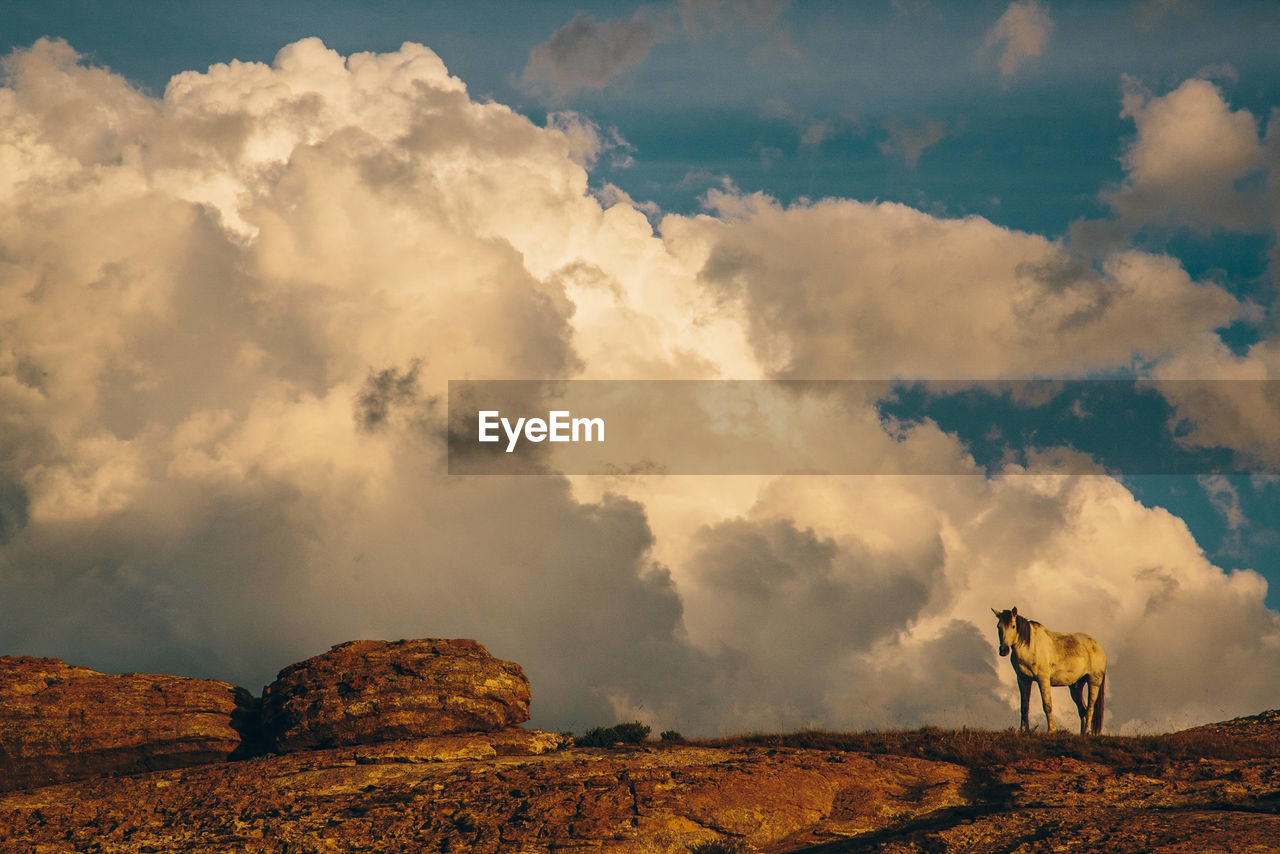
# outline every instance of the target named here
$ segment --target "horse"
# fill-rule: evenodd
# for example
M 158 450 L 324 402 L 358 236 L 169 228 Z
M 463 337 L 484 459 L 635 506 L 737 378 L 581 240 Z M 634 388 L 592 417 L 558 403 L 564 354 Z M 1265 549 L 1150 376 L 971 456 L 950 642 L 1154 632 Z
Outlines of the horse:
M 1071 695 L 1079 710 L 1081 735 L 1101 733 L 1103 717 L 1107 658 L 1100 644 L 1087 634 L 1053 632 L 1039 623 L 1020 616 L 1015 608 L 1002 611 L 992 610 L 996 616 L 1000 656 L 1009 656 L 1018 681 L 1021 705 L 1021 731 L 1029 732 L 1028 710 L 1032 681 L 1038 683 L 1049 733 L 1055 730 L 1052 714 L 1051 686 L 1070 686 Z

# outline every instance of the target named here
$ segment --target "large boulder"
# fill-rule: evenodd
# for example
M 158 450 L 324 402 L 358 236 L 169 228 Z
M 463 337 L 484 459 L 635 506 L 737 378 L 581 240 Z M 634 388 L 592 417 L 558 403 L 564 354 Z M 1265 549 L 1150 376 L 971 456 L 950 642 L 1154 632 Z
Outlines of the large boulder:
M 92 777 L 164 769 L 223 761 L 239 748 L 243 739 L 237 728 L 253 720 L 252 699 L 244 690 L 224 682 L 167 675 L 124 674 L 112 676 L 83 667 L 69 666 L 58 659 L 0 656 L 0 791 L 18 789 Z
M 262 733 L 279 752 L 499 729 L 529 720 L 530 687 L 519 665 L 494 658 L 477 641 L 462 639 L 418 639 L 394 641 L 353 641 L 336 646 L 327 652 L 285 668 L 265 690 L 262 701 Z

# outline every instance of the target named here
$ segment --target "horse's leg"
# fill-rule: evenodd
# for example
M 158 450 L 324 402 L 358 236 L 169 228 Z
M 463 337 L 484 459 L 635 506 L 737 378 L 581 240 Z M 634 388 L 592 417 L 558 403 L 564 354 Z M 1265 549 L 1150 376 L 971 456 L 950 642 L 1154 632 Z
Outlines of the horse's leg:
M 1043 707 L 1047 723 L 1047 731 L 1051 733 L 1055 730 L 1052 714 L 1051 683 L 1048 675 L 1038 677 L 1038 681 Z
M 1090 703 L 1085 700 L 1088 681 L 1088 675 L 1069 686 L 1072 698 L 1077 706 L 1079 712 L 1081 728 L 1081 735 L 1087 735 L 1088 720 L 1087 711 Z
M 1094 717 L 1097 712 L 1097 704 L 1102 680 L 1091 673 L 1087 678 L 1089 679 L 1088 688 L 1087 724 L 1090 732 L 1092 729 Z
M 1032 682 L 1031 678 L 1018 673 L 1017 677 L 1020 695 L 1021 725 L 1021 731 L 1025 733 L 1030 731 L 1028 715 L 1029 711 L 1029 702 Z

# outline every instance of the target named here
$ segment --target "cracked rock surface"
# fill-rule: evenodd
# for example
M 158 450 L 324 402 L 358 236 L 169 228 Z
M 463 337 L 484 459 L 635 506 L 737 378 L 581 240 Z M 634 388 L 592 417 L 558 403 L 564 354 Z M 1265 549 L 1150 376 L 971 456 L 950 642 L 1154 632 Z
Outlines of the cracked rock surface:
M 820 831 L 836 839 L 965 803 L 966 772 L 958 766 L 910 758 L 792 749 L 639 748 L 633 750 L 557 749 L 561 736 L 513 728 L 509 730 L 294 753 L 215 765 L 48 787 L 0 796 L 0 838 L 22 850 L 182 851 L 447 851 L 602 850 L 624 852 L 684 851 L 697 842 L 733 837 L 760 848 L 774 848 L 797 833 Z
M 1280 759 L 1193 760 L 1122 772 L 1094 763 L 1059 758 L 1018 761 L 977 772 L 951 763 L 900 756 L 796 748 L 651 746 L 622 750 L 562 748 L 560 735 L 515 729 L 311 751 L 132 776 L 57 785 L 0 796 L 0 851 L 228 851 L 512 851 L 685 852 L 701 841 L 727 840 L 757 851 L 1002 852 L 1098 851 L 1257 852 L 1280 850 Z

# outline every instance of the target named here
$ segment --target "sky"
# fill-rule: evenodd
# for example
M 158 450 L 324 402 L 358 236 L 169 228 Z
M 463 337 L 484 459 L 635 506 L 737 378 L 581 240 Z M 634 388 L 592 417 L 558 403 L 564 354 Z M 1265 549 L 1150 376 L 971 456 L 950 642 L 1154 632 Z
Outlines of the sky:
M 1097 637 L 1109 653 L 1108 731 L 1154 732 L 1280 707 L 1280 411 L 1269 383 L 1280 371 L 1275 295 L 1280 191 L 1280 16 L 1271 3 L 799 2 L 689 0 L 648 4 L 365 3 L 9 3 L 0 13 L 0 457 L 0 653 L 54 656 L 107 671 L 162 671 L 225 679 L 256 690 L 285 665 L 352 638 L 473 637 L 527 670 L 537 727 L 575 730 L 632 719 L 695 736 L 804 727 L 1009 726 L 1017 720 L 1013 672 L 996 655 L 992 606 Z M 800 394 L 790 434 L 760 433 L 760 448 L 823 448 L 868 475 L 449 475 L 447 383 L 461 379 L 905 380 L 904 393 Z M 1118 381 L 1107 394 L 1072 399 L 990 392 L 992 380 Z M 1233 461 L 1186 468 L 1135 464 L 1118 446 L 1180 459 Z M 668 419 L 655 441 L 690 442 L 697 425 Z

